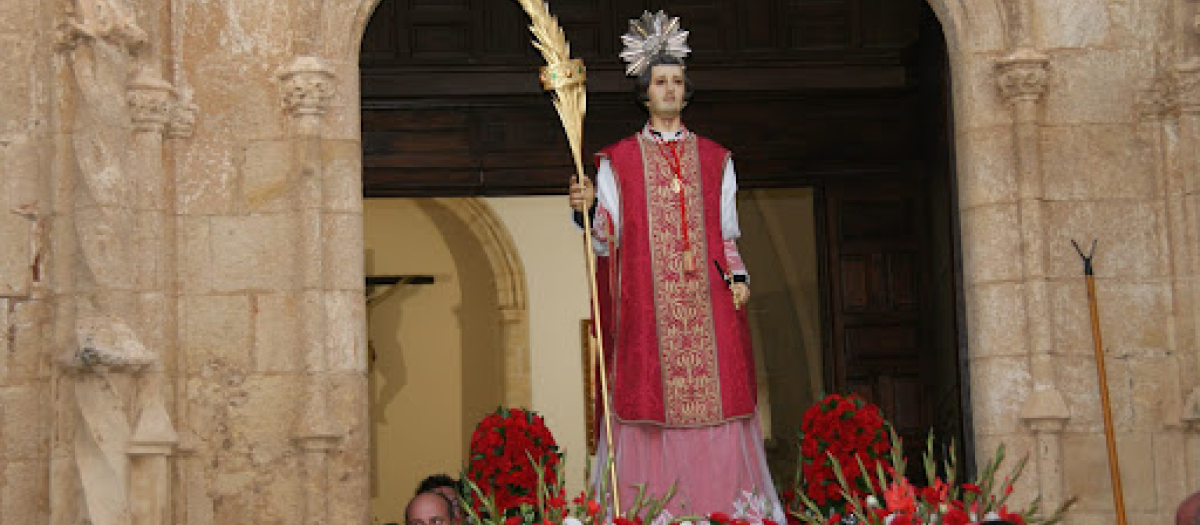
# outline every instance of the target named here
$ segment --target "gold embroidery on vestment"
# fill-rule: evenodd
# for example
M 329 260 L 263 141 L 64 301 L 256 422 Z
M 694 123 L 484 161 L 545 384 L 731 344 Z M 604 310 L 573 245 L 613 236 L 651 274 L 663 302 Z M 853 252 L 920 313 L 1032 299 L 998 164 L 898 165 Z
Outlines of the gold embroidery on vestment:
M 723 420 L 720 392 L 717 347 L 708 274 L 698 262 L 707 252 L 704 232 L 704 211 L 697 141 L 690 135 L 684 142 L 680 157 L 682 180 L 674 176 L 670 165 L 663 157 L 657 144 L 646 138 L 639 138 L 645 172 L 647 218 L 657 329 L 664 394 L 665 422 L 669 425 L 701 425 Z M 683 229 L 686 223 L 692 247 L 688 250 L 684 248 Z M 681 199 L 685 199 L 686 221 L 681 217 Z

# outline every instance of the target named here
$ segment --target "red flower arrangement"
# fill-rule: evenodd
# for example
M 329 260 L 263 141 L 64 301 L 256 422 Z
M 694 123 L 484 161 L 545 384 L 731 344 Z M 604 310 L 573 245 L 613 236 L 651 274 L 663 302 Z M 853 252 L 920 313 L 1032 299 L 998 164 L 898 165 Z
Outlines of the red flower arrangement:
M 502 408 L 480 421 L 472 435 L 467 477 L 479 491 L 470 493 L 470 503 L 476 513 L 486 512 L 481 495 L 492 500 L 488 503 L 501 513 L 511 516 L 509 509 L 518 509 L 523 505 L 534 508 L 542 507 L 541 501 L 544 487 L 561 487 L 558 471 L 562 458 L 555 440 L 540 415 L 528 410 Z
M 831 511 L 844 512 L 846 501 L 837 474 L 840 470 L 851 483 L 847 487 L 852 497 L 862 496 L 869 486 L 858 480 L 862 474 L 873 474 L 879 467 L 888 472 L 891 467 L 887 461 L 891 448 L 886 422 L 882 417 L 877 406 L 867 403 L 862 397 L 853 394 L 846 396 L 831 394 L 812 406 L 805 412 L 800 433 L 800 459 L 797 468 L 794 490 L 784 492 L 785 505 L 791 510 L 803 510 L 798 497 L 803 496 L 827 513 Z
M 800 495 L 804 508 L 790 511 L 791 516 L 804 522 L 819 525 L 839 525 L 847 521 L 863 525 L 975 525 L 988 520 L 1003 520 L 1016 525 L 1050 525 L 1059 523 L 1076 498 L 1070 498 L 1051 513 L 1043 514 L 1040 507 L 1040 498 L 1035 499 L 1023 510 L 1010 510 L 1007 501 L 1027 462 L 1023 458 L 998 484 L 994 481 L 1004 460 L 1004 447 L 1000 447 L 974 483 L 956 483 L 955 476 L 957 459 L 951 446 L 947 454 L 949 459 L 940 466 L 933 460 L 933 438 L 928 440 L 924 459 L 925 477 L 932 481 L 929 487 L 914 487 L 904 475 L 906 469 L 899 438 L 889 430 L 892 452 L 890 466 L 863 473 L 855 479 L 835 465 L 834 472 L 843 494 L 850 494 L 843 511 L 826 512 L 812 500 Z M 865 486 L 866 490 L 851 490 L 851 486 L 858 487 Z

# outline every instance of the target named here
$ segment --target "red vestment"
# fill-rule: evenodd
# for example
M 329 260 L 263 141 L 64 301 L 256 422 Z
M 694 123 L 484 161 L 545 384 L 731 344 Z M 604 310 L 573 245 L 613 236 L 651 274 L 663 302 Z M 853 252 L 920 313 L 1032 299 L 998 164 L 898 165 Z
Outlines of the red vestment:
M 722 268 L 728 268 L 721 225 L 721 182 L 729 152 L 713 141 L 686 132 L 675 149 L 640 132 L 604 149 L 597 157 L 609 159 L 620 192 L 620 226 L 614 248 L 597 262 L 612 406 L 617 419 L 625 423 L 647 423 L 673 427 L 694 427 L 714 425 L 754 415 L 756 396 L 753 358 L 744 311 L 735 310 Z

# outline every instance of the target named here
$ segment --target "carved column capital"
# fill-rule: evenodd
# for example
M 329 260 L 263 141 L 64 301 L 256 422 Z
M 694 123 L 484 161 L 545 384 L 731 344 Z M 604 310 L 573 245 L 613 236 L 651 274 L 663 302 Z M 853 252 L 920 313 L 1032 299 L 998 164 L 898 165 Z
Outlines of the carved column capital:
M 335 93 L 334 76 L 332 70 L 320 58 L 309 56 L 302 56 L 295 59 L 278 74 L 281 85 L 283 106 L 293 117 L 322 116 L 330 104 Z
M 997 81 L 1002 97 L 1008 102 L 1025 101 L 1038 101 L 1045 90 L 1049 63 L 1049 58 L 1043 54 L 1031 49 L 1020 49 L 1007 56 L 1000 59 L 996 62 Z
M 131 118 L 135 131 L 152 132 L 161 132 L 167 124 L 172 104 L 172 97 L 173 87 L 167 82 L 143 68 L 130 83 L 127 90 L 127 100 L 131 113 Z

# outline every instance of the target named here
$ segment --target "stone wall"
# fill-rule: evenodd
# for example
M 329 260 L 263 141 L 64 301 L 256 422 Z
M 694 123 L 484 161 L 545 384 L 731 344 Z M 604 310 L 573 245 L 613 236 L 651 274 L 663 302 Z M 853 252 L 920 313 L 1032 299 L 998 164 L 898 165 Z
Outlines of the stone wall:
M 0 43 L 6 52 L 0 89 L 0 523 L 139 523 L 366 523 L 367 515 L 365 347 L 363 332 L 357 46 L 374 2 L 266 1 L 11 0 L 0 5 Z M 1083 498 L 1068 523 L 1114 524 L 1081 263 L 1068 241 L 1099 239 L 1095 263 L 1110 387 L 1130 523 L 1166 523 L 1184 494 L 1200 489 L 1200 355 L 1196 350 L 1197 181 L 1200 133 L 1200 42 L 1192 23 L 1198 7 L 1192 0 L 932 1 L 948 37 L 952 67 L 973 422 L 981 459 L 999 442 L 1033 459 L 1017 497 Z
M 1082 261 L 1069 241 L 1078 240 L 1086 251 L 1096 238 L 1095 270 L 1109 391 L 1122 473 L 1125 509 L 1131 523 L 1168 523 L 1181 498 L 1197 488 L 1195 454 L 1185 454 L 1195 431 L 1186 427 L 1185 397 L 1198 384 L 1191 283 L 1195 268 L 1190 255 L 1195 245 L 1190 184 L 1178 166 L 1193 162 L 1179 143 L 1190 140 L 1178 126 L 1188 117 L 1170 100 L 1181 93 L 1173 71 L 1182 59 L 1180 42 L 1197 38 L 1192 30 L 1179 31 L 1171 17 L 1194 11 L 1192 3 L 1163 1 L 1135 5 L 1125 2 L 1009 2 L 958 10 L 949 5 L 943 13 L 979 29 L 951 45 L 954 74 L 962 229 L 974 426 L 980 462 L 1000 443 L 1032 459 L 1024 488 L 1055 502 L 1073 494 L 1081 498 L 1070 520 L 1079 523 L 1116 523 Z
M 0 7 L 0 48 L 4 49 L 4 67 L 0 69 L 0 518 L 5 523 L 47 523 L 50 497 L 46 489 L 49 471 L 51 413 L 46 402 L 54 394 L 48 357 L 52 349 L 52 294 L 45 279 L 50 270 L 48 232 L 52 224 L 49 176 L 56 137 L 50 124 L 56 100 L 52 62 L 54 54 L 49 39 L 38 31 L 49 26 L 53 10 L 39 2 L 9 2 Z

